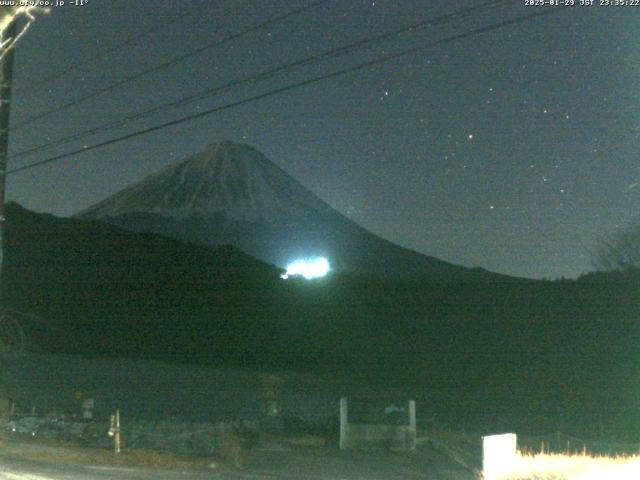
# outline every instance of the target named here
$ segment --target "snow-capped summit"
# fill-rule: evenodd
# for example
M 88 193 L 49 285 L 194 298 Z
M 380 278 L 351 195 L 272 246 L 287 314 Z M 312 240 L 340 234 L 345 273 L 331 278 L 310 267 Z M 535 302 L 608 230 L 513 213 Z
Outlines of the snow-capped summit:
M 417 275 L 453 281 L 492 277 L 488 272 L 455 266 L 398 246 L 369 232 L 335 210 L 251 146 L 229 142 L 212 144 L 202 152 L 180 163 L 167 167 L 77 215 L 81 219 L 98 220 L 138 232 L 158 233 L 194 243 L 212 245 L 231 244 L 260 259 L 282 267 L 301 257 L 325 257 L 335 268 L 388 275 Z
M 210 145 L 205 151 L 178 164 L 169 166 L 79 214 L 82 218 L 94 218 L 114 217 L 137 213 L 151 213 L 177 220 L 195 216 L 202 217 L 224 216 L 228 221 L 280 223 L 286 222 L 292 217 L 305 217 L 314 211 L 328 213 L 331 208 L 293 179 L 289 175 L 251 146 L 226 141 Z

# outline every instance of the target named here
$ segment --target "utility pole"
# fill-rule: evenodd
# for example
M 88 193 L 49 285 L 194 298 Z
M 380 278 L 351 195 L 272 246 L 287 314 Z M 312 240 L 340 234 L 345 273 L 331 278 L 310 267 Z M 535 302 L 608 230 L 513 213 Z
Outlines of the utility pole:
M 6 241 L 5 234 L 5 205 L 6 179 L 9 133 L 13 69 L 15 53 L 15 49 L 11 47 L 2 60 L 0 67 L 0 314 L 4 309 L 4 291 L 5 281 L 3 273 L 4 268 L 5 250 Z M 7 38 L 15 38 L 17 34 L 17 28 L 15 19 L 10 26 L 6 29 Z

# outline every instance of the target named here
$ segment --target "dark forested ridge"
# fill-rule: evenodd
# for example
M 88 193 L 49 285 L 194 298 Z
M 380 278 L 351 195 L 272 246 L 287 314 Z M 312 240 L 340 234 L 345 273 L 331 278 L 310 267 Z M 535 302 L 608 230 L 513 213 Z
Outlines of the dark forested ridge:
M 36 214 L 11 203 L 7 209 L 7 247 L 3 296 L 8 307 L 35 315 L 23 325 L 33 348 L 54 352 L 153 357 L 173 361 L 202 362 L 253 368 L 348 371 L 376 381 L 414 384 L 427 392 L 445 388 L 472 402 L 474 412 L 481 415 L 501 404 L 519 418 L 533 418 L 543 412 L 558 420 L 580 422 L 603 410 L 614 424 L 630 428 L 638 417 L 628 413 L 637 399 L 640 358 L 640 272 L 633 270 L 585 275 L 578 280 L 543 281 L 509 280 L 493 283 L 435 283 L 428 280 L 400 281 L 355 274 L 335 274 L 314 282 L 279 279 L 281 271 L 230 246 L 214 248 L 192 245 L 156 235 L 131 233 L 108 225 Z

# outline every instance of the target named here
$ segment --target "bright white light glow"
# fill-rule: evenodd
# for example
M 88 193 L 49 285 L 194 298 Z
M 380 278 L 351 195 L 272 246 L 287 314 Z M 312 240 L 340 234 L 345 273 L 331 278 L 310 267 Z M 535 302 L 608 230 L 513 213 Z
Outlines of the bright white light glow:
M 484 454 L 483 475 L 485 480 L 501 480 L 532 479 L 549 480 L 554 479 L 577 480 L 634 480 L 640 478 L 640 456 L 623 456 L 615 457 L 593 456 L 586 454 L 524 454 L 516 450 L 516 434 L 511 434 L 483 437 Z
M 503 434 L 483 437 L 483 472 L 485 480 L 496 480 L 508 478 L 508 474 L 514 469 L 514 463 L 517 458 L 517 436 L 514 434 Z
M 614 457 L 594 456 L 579 454 L 570 455 L 554 454 L 537 454 L 533 455 L 519 454 L 510 471 L 503 476 L 498 477 L 499 480 L 524 479 L 539 479 L 594 480 L 635 480 L 640 478 L 640 456 L 626 456 Z
M 327 259 L 323 257 L 316 257 L 314 258 L 300 259 L 293 262 L 287 266 L 287 270 L 285 274 L 281 275 L 281 278 L 286 279 L 292 276 L 301 276 L 308 280 L 324 277 L 330 271 L 330 265 Z

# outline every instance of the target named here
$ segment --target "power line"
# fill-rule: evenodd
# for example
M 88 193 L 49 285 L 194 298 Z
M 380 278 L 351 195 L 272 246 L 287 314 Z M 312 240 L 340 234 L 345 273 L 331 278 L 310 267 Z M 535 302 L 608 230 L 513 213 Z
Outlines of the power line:
M 199 7 L 191 6 L 187 11 L 173 17 L 166 21 L 155 24 L 149 28 L 134 35 L 128 36 L 121 42 L 105 49 L 100 52 L 94 57 L 72 63 L 66 68 L 55 73 L 49 74 L 44 79 L 31 83 L 25 85 L 25 88 L 19 88 L 23 93 L 31 91 L 39 86 L 62 77 L 82 67 L 100 60 L 121 49 L 137 42 L 146 37 L 164 29 L 170 25 L 189 17 L 193 16 L 197 12 Z
M 210 43 L 155 66 L 144 70 L 138 73 L 125 78 L 93 92 L 48 110 L 42 112 L 15 124 L 13 128 L 18 129 L 66 109 L 73 107 L 83 102 L 96 97 L 113 90 L 121 86 L 174 65 L 205 51 L 222 45 L 241 37 L 248 35 L 274 23 L 280 22 L 326 3 L 331 0 L 317 0 L 307 5 L 278 16 L 269 19 L 254 26 L 240 32 L 226 36 L 220 40 Z
M 258 100 L 290 91 L 302 87 L 338 77 L 368 68 L 424 50 L 499 29 L 508 26 L 515 25 L 533 19 L 561 12 L 571 7 L 563 6 L 558 6 L 485 26 L 416 47 L 410 48 L 350 67 L 345 68 L 334 72 L 298 82 L 263 93 L 249 97 L 201 112 L 163 123 L 89 146 L 42 160 L 26 165 L 8 170 L 6 174 L 13 174 L 70 157 L 106 146 L 118 143 L 176 125 L 194 120 Z
M 254 75 L 244 77 L 214 88 L 209 89 L 138 112 L 117 120 L 107 123 L 15 153 L 11 158 L 17 158 L 56 146 L 72 142 L 94 134 L 112 129 L 152 115 L 158 112 L 183 106 L 228 90 L 236 86 L 263 81 L 285 71 L 319 62 L 324 60 L 351 52 L 368 44 L 393 37 L 398 37 L 405 33 L 414 31 L 425 27 L 438 25 L 474 14 L 506 2 L 509 0 L 491 0 L 475 6 L 464 8 L 416 23 L 391 32 L 371 36 L 341 47 L 335 48 L 323 53 L 307 57 L 303 59 L 287 63 Z

